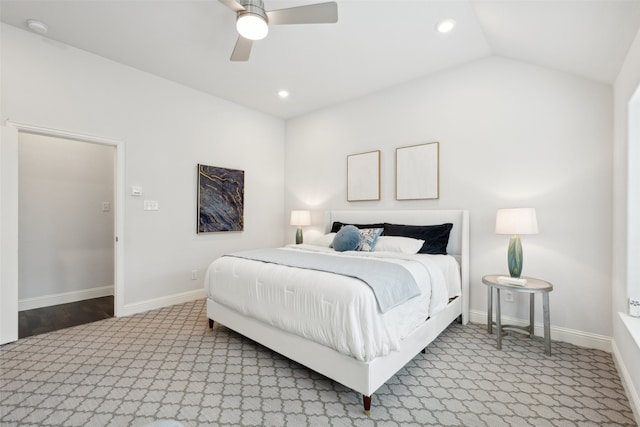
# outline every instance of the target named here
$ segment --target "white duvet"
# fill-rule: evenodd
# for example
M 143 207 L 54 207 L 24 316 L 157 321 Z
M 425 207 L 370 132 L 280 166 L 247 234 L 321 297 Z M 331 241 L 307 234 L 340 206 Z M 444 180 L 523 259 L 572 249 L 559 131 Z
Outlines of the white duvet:
M 400 341 L 427 319 L 445 307 L 450 296 L 460 295 L 460 276 L 458 263 L 453 257 L 442 255 L 407 255 L 389 252 L 346 252 L 338 253 L 331 249 L 313 245 L 291 245 L 284 249 L 320 252 L 337 256 L 356 256 L 373 257 L 400 264 L 406 267 L 414 277 L 422 294 L 384 313 L 379 311 L 373 292 L 366 284 L 357 279 L 324 272 L 290 267 L 233 257 L 222 257 L 214 261 L 208 268 L 205 280 L 205 288 L 209 298 L 242 314 L 324 345 L 363 361 L 367 361 L 399 349 Z

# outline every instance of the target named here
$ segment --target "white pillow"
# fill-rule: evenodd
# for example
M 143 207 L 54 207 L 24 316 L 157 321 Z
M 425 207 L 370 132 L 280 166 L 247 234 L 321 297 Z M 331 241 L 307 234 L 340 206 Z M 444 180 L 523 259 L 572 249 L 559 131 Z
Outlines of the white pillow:
M 327 234 L 319 237 L 307 243 L 309 244 L 317 246 L 330 247 L 333 242 L 334 238 L 337 233 L 329 233 Z
M 374 250 L 374 252 L 386 251 L 389 252 L 398 252 L 406 254 L 416 254 L 422 247 L 424 243 L 424 240 L 410 238 L 397 236 L 383 236 L 378 237 Z

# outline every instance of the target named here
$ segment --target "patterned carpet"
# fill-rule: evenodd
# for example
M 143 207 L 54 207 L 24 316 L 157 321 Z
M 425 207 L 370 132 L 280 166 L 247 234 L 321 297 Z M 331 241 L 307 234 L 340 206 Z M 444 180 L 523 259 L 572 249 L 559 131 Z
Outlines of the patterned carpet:
M 374 394 L 370 418 L 363 414 L 360 395 L 313 372 L 219 325 L 212 330 L 208 329 L 204 301 L 195 301 L 124 318 L 115 318 L 31 337 L 0 347 L 0 425 L 141 426 L 160 419 L 175 419 L 187 426 L 213 425 L 298 426 L 427 426 L 636 426 L 610 354 L 554 341 L 551 357 L 544 356 L 542 340 L 529 340 L 521 335 L 505 337 L 502 351 L 495 350 L 495 337 L 487 334 L 485 326 L 452 324 L 428 349 L 426 354 L 420 354 Z

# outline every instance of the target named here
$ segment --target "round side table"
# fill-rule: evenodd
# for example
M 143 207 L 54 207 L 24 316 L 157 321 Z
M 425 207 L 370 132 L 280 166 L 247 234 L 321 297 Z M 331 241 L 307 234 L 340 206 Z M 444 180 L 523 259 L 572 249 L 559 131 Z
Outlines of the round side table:
M 534 296 L 537 294 L 542 294 L 543 306 L 544 340 L 545 354 L 551 355 L 550 323 L 549 300 L 549 294 L 553 289 L 553 285 L 546 281 L 529 277 L 524 277 L 527 281 L 526 285 L 522 286 L 498 282 L 499 274 L 483 276 L 482 281 L 488 288 L 488 332 L 493 334 L 493 290 L 496 289 L 496 321 L 495 321 L 497 340 L 497 349 L 502 349 L 502 336 L 505 329 L 510 329 L 527 332 L 531 339 L 534 335 Z M 501 320 L 500 291 L 502 290 L 510 291 L 516 293 L 526 293 L 530 294 L 530 323 L 528 327 L 517 326 L 513 325 L 502 325 Z

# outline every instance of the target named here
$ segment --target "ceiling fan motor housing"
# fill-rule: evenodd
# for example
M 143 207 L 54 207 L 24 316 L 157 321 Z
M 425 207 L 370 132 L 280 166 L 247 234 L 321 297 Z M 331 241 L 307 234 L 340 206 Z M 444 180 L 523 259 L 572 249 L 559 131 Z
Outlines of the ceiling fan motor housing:
M 264 5 L 262 0 L 242 0 L 241 4 L 245 9 L 237 12 L 237 19 L 243 16 L 250 15 L 259 17 L 268 23 L 268 18 L 265 10 Z

